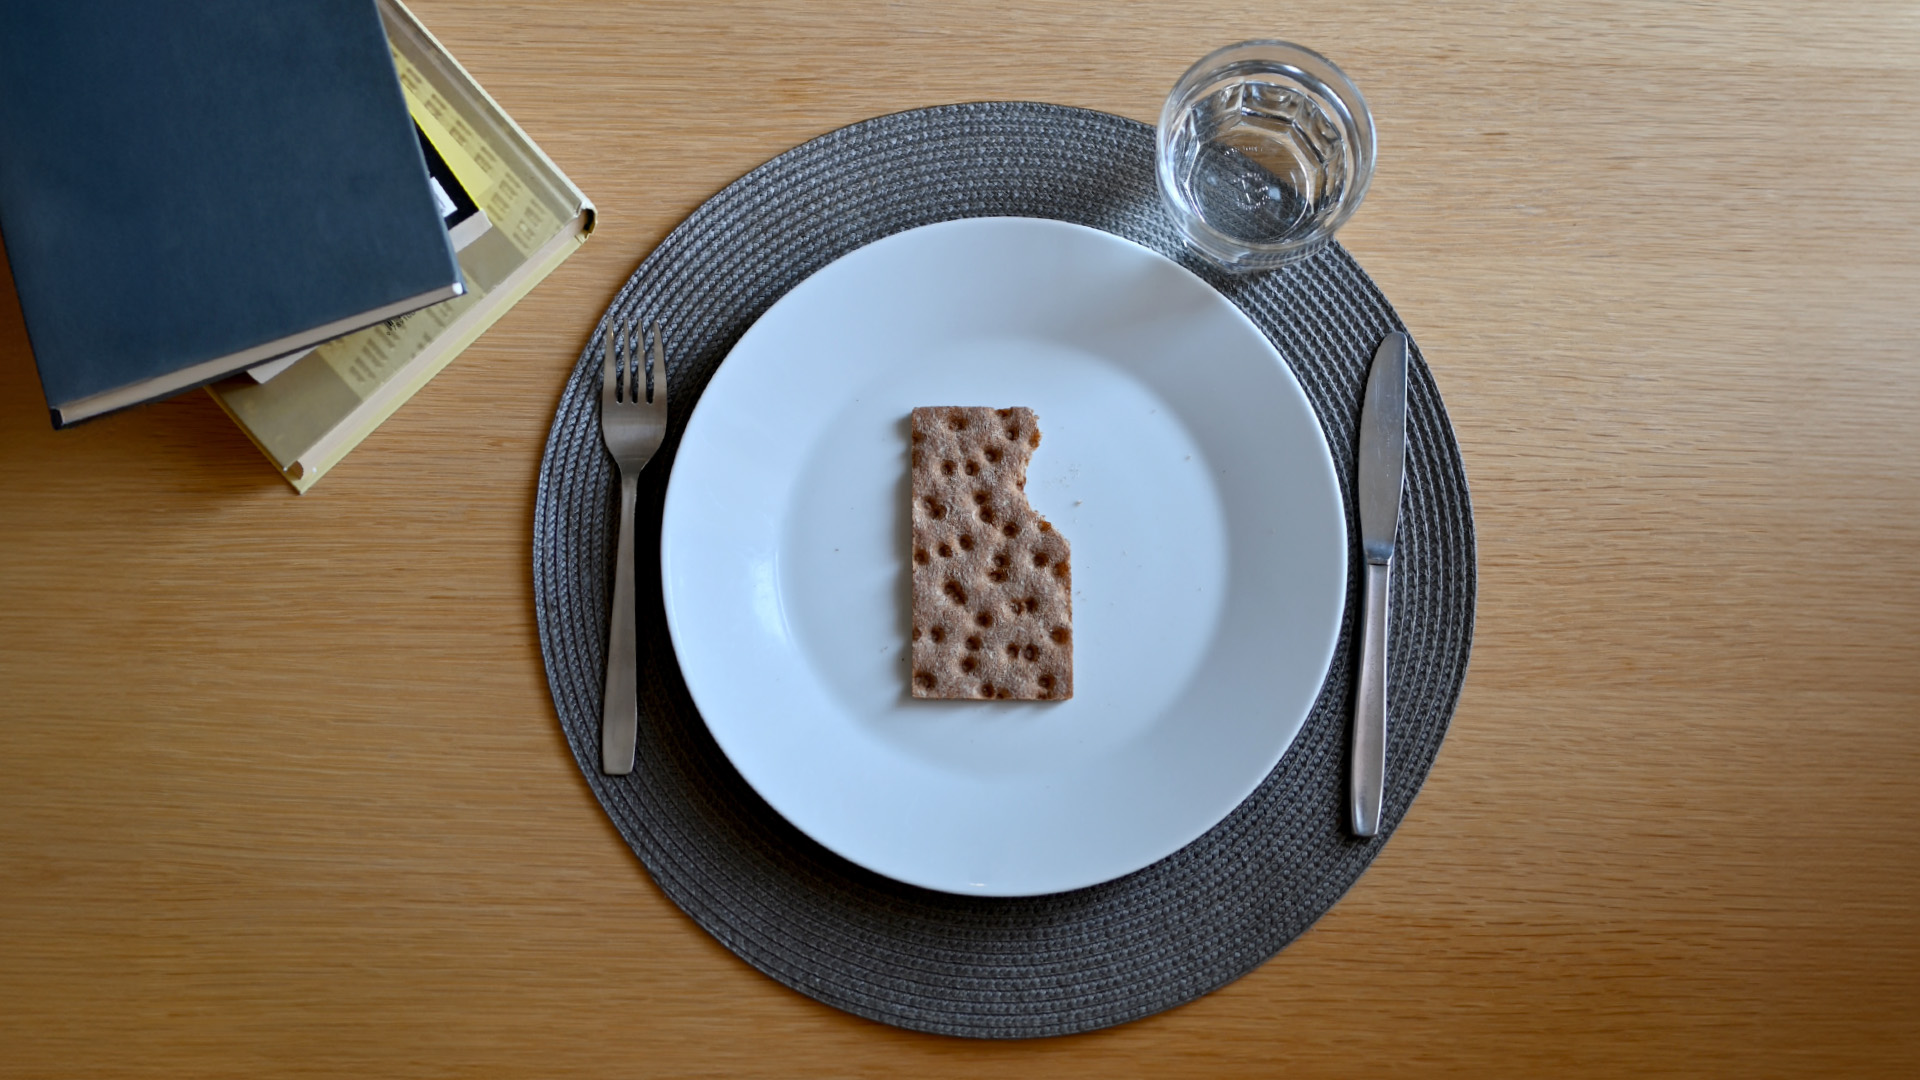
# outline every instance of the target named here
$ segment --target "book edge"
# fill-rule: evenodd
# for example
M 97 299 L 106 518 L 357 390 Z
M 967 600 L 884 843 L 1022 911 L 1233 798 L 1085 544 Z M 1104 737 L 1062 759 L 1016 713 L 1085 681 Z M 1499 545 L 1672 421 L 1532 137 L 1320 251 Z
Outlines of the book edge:
M 50 407 L 56 429 L 180 393 L 239 372 L 258 363 L 310 345 L 315 345 L 464 294 L 464 283 L 456 281 L 447 286 L 356 315 L 172 372 Z

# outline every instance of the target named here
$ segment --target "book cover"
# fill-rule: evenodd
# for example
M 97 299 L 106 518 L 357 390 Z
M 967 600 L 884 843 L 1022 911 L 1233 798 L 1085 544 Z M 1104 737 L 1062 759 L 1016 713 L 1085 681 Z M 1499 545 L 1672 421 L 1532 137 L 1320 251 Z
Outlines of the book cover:
M 200 385 L 245 367 L 460 294 L 462 279 L 392 62 L 375 0 L 303 0 L 299 3 L 205 0 L 184 4 L 115 0 L 0 4 L 0 225 L 50 410 L 58 426 Z

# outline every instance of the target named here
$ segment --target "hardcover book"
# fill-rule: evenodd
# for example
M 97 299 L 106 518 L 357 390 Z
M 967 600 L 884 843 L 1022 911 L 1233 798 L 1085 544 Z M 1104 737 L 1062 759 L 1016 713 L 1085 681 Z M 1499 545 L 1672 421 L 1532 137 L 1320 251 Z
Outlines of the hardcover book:
M 461 294 L 465 288 L 374 0 L 144 2 L 137 0 L 0 3 L 0 225 L 52 420 L 57 427 L 171 394 Z

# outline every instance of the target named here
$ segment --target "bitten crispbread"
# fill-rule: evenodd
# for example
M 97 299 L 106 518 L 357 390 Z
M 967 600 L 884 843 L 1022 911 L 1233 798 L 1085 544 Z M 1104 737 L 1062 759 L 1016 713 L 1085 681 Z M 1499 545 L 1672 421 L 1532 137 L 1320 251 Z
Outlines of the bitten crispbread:
M 914 698 L 1064 700 L 1073 695 L 1070 545 L 1030 506 L 1024 492 L 1028 464 L 1042 437 L 1034 413 L 1028 408 L 921 407 L 911 413 L 912 641 L 911 689 Z

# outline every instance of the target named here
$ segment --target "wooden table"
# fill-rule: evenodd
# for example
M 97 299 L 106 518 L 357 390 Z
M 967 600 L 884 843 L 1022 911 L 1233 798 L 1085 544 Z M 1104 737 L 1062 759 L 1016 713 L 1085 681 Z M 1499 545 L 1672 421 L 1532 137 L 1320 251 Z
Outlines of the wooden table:
M 419 0 L 417 12 L 602 209 L 593 241 L 305 497 L 295 497 L 203 394 L 52 433 L 10 286 L 0 288 L 0 1075 L 1250 1075 L 1328 1076 L 1919 1075 L 1920 1062 L 1920 508 L 1920 22 L 1911 3 L 1423 5 L 1019 2 L 541 5 Z M 1476 501 L 1482 582 L 1474 663 L 1449 740 L 1408 820 L 1370 872 L 1317 926 L 1257 972 L 1191 1005 L 1110 1031 L 1031 1044 L 984 1044 L 905 1033 L 839 1013 L 769 981 L 705 935 L 656 890 L 589 794 L 558 732 L 536 643 L 529 568 L 533 481 L 558 390 L 601 309 L 642 256 L 699 201 L 767 157 L 836 126 L 898 108 L 972 99 L 1041 99 L 1154 119 L 1165 88 L 1207 48 L 1262 34 L 1300 40 L 1331 54 L 1363 86 L 1380 124 L 1380 167 L 1366 206 L 1341 235 L 1419 336 L 1456 423 Z

